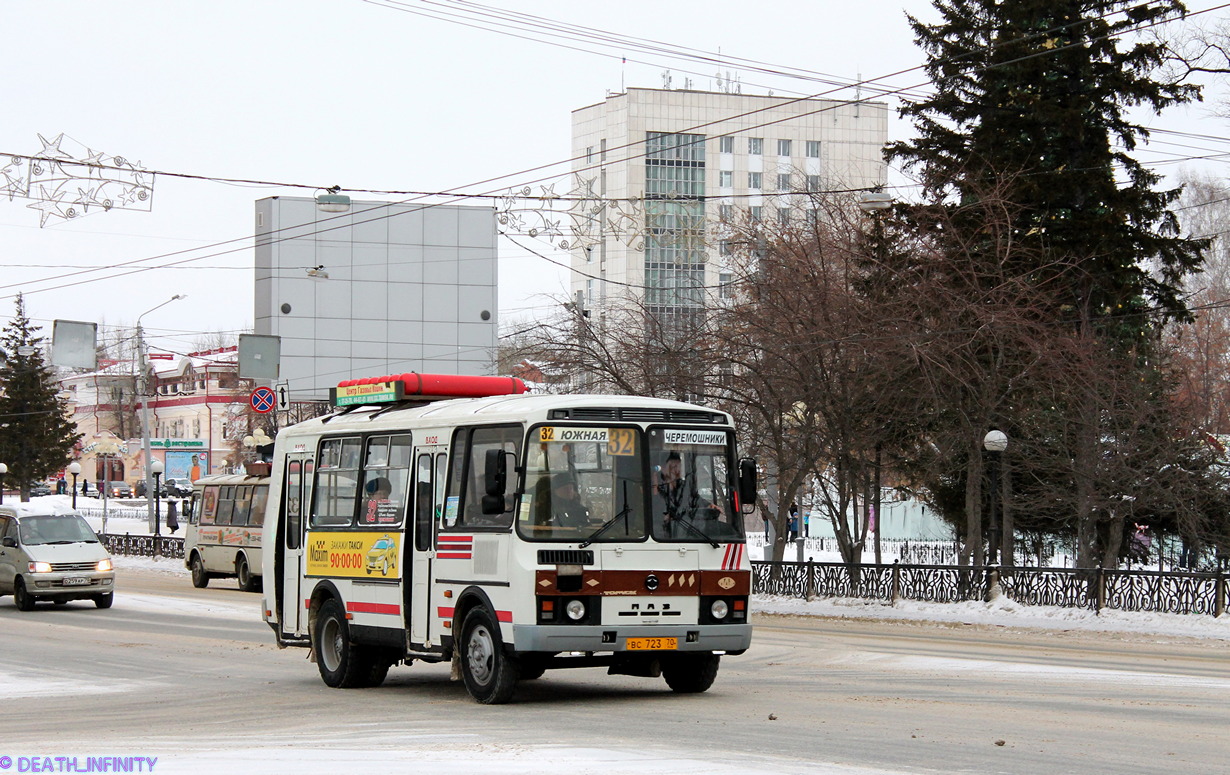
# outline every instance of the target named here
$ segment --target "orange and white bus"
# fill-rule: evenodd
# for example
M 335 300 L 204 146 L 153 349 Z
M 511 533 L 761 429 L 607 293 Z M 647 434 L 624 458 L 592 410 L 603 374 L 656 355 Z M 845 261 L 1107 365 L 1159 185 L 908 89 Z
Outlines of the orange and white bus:
M 195 587 L 204 588 L 212 578 L 234 577 L 243 591 L 256 591 L 261 587 L 262 565 L 261 541 L 270 481 L 268 463 L 251 463 L 247 475 L 216 475 L 203 477 L 194 482 L 194 490 L 188 511 L 184 543 L 184 559 Z
M 747 607 L 751 581 L 741 513 L 755 498 L 755 463 L 737 459 L 731 416 L 700 406 L 653 398 L 595 395 L 526 395 L 522 382 L 508 378 L 407 374 L 341 383 L 335 391 L 336 412 L 283 429 L 277 434 L 264 539 L 264 615 L 280 646 L 308 646 L 326 685 L 337 687 L 378 686 L 394 663 L 451 661 L 472 697 L 482 703 L 506 702 L 519 682 L 561 667 L 605 667 L 613 674 L 662 677 L 674 692 L 704 692 L 715 680 L 721 656 L 742 654 L 752 639 Z

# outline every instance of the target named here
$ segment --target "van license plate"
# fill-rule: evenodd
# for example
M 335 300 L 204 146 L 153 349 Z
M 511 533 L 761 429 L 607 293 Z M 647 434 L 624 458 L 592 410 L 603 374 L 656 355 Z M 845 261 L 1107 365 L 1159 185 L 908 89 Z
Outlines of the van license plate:
M 627 650 L 677 650 L 677 638 L 673 637 L 646 637 L 644 638 L 628 638 L 626 644 Z
M 85 577 L 67 577 L 62 580 L 62 585 L 67 586 L 87 585 L 89 583 L 89 579 Z

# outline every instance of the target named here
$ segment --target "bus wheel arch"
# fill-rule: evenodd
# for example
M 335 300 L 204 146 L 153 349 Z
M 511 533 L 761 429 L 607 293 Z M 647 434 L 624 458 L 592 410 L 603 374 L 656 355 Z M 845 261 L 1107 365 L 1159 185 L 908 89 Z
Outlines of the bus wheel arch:
M 259 577 L 252 573 L 250 562 L 245 551 L 238 551 L 236 555 L 234 562 L 235 573 L 240 589 L 244 591 L 251 592 L 257 591 L 260 586 Z

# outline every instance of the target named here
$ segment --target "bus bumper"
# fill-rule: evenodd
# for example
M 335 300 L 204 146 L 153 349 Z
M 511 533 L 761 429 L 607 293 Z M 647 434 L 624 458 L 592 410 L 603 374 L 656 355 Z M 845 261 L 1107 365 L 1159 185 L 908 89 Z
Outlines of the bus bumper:
M 596 652 L 627 652 L 628 638 L 676 638 L 677 651 L 714 651 L 741 652 L 749 647 L 753 628 L 751 624 L 731 625 L 630 626 L 626 627 L 550 625 L 513 625 L 513 644 L 517 652 L 560 652 L 573 651 Z

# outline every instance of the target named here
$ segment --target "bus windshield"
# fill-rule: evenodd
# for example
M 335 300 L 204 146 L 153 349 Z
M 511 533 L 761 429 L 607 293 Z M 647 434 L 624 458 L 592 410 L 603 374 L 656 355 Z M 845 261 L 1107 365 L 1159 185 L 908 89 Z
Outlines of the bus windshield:
M 650 485 L 651 497 L 652 535 L 656 540 L 726 542 L 743 538 L 742 523 L 732 495 L 732 476 L 729 432 L 720 430 L 654 428 L 650 431 L 647 451 L 652 473 Z
M 518 531 L 530 540 L 603 541 L 641 540 L 645 538 L 645 504 L 643 440 L 636 428 L 541 426 L 531 430 L 526 456 L 526 482 L 518 516 Z

